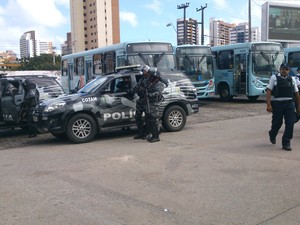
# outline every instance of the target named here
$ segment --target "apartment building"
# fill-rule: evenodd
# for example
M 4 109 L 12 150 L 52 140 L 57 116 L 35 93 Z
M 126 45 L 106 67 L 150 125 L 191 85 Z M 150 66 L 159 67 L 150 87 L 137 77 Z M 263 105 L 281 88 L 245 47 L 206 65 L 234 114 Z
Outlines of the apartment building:
M 73 53 L 92 49 L 118 43 L 120 42 L 120 35 L 119 12 L 119 0 L 70 0 L 71 28 L 72 50 Z
M 198 24 L 197 20 L 191 18 L 187 18 L 189 19 L 186 19 L 186 38 L 183 36 L 185 35 L 184 28 L 185 28 L 184 19 L 177 19 L 177 45 L 190 44 L 199 44 L 199 37 Z
M 247 22 L 243 23 L 241 23 L 234 27 L 230 29 L 230 42 L 231 44 L 248 42 L 249 40 L 249 27 Z M 251 35 L 252 33 L 251 40 L 252 42 L 259 41 L 260 41 L 260 37 L 259 28 L 257 27 L 251 27 Z
M 20 58 L 26 58 L 33 57 L 37 55 L 37 51 L 36 40 L 35 32 L 33 29 L 32 31 L 28 31 L 23 34 L 20 38 Z
M 230 43 L 230 29 L 236 26 L 236 24 L 232 24 L 224 22 L 225 21 L 218 20 L 214 18 L 210 18 L 209 40 L 210 46 L 226 45 Z

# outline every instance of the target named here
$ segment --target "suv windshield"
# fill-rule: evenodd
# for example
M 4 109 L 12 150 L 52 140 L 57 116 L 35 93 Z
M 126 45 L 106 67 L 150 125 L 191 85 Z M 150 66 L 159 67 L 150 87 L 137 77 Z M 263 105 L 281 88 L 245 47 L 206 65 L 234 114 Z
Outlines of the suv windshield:
M 99 77 L 98 77 L 94 79 L 88 83 L 82 88 L 76 93 L 92 93 L 96 92 L 99 88 L 101 86 L 107 81 L 109 76 L 101 76 Z

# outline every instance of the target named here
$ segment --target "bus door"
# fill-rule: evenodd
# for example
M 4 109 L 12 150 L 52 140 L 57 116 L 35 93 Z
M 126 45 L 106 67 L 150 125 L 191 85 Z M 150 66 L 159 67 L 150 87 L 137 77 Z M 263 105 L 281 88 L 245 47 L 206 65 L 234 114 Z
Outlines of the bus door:
M 61 83 L 64 93 L 69 93 L 70 82 L 69 75 L 70 68 L 74 68 L 69 66 L 73 64 L 72 62 L 68 62 L 68 60 L 63 60 L 62 63 L 62 70 L 61 79 Z
M 128 63 L 128 61 L 126 65 L 125 53 L 124 55 L 124 51 L 123 49 L 121 50 L 116 50 L 116 67 L 126 66 Z
M 4 89 L 1 101 L 2 116 L 4 121 L 8 122 L 19 123 L 21 118 L 20 114 L 22 109 L 21 105 L 23 101 L 25 96 L 25 92 L 23 86 L 20 84 L 21 80 L 20 82 L 16 82 L 12 83 L 7 82 L 5 85 L 5 89 Z
M 84 62 L 84 58 L 82 55 L 81 57 L 75 58 L 75 64 L 73 80 L 70 84 L 70 91 L 74 92 L 73 93 L 78 91 L 80 89 L 85 85 L 85 79 L 84 72 L 85 72 L 84 68 L 85 66 Z
M 92 71 L 93 65 L 92 60 L 92 56 L 85 58 L 85 68 L 84 66 L 85 71 L 84 73 L 85 79 L 85 83 L 87 83 L 91 80 L 92 80 L 93 75 Z
M 248 92 L 246 74 L 247 68 L 246 59 L 246 53 L 241 53 L 243 54 L 237 54 L 235 55 L 234 68 L 234 84 L 235 92 L 239 94 L 245 94 Z
M 70 92 L 75 88 L 73 84 L 74 74 L 74 67 L 73 62 L 72 64 L 68 64 L 67 77 L 68 81 L 66 83 L 66 87 L 63 86 L 64 90 L 67 90 L 65 91 L 68 95 L 68 93 L 72 93 Z

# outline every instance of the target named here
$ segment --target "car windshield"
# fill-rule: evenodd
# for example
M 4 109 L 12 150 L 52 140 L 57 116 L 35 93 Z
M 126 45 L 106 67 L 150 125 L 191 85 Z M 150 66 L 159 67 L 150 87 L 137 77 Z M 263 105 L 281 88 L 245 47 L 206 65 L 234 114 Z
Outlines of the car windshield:
M 63 90 L 59 83 L 54 79 L 50 78 L 46 78 L 44 77 L 42 78 L 27 78 L 30 80 L 34 83 L 36 84 L 38 89 L 42 89 L 44 93 L 56 92 L 59 94 L 57 95 L 63 94 Z
M 103 85 L 108 79 L 108 76 L 101 76 L 99 77 L 98 77 L 94 79 L 88 83 L 82 88 L 76 93 L 93 93 L 97 91 L 99 87 Z

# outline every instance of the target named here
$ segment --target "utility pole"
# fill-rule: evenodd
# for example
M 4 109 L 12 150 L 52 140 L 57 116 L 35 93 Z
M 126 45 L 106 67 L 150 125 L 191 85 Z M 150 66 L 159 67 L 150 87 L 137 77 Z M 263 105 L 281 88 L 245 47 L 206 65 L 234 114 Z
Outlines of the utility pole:
M 187 3 L 185 4 L 177 5 L 177 9 L 184 9 L 184 44 L 186 44 L 187 29 L 186 22 L 186 8 L 189 7 L 189 3 Z
M 206 4 L 203 8 L 202 5 L 200 9 L 196 8 L 196 12 L 201 11 L 201 22 L 198 24 L 201 24 L 201 45 L 204 45 L 204 9 L 207 8 L 207 2 Z
M 252 36 L 251 21 L 251 0 L 249 0 L 248 13 L 248 20 L 249 32 L 248 30 L 249 36 L 249 42 L 253 41 L 252 40 Z

